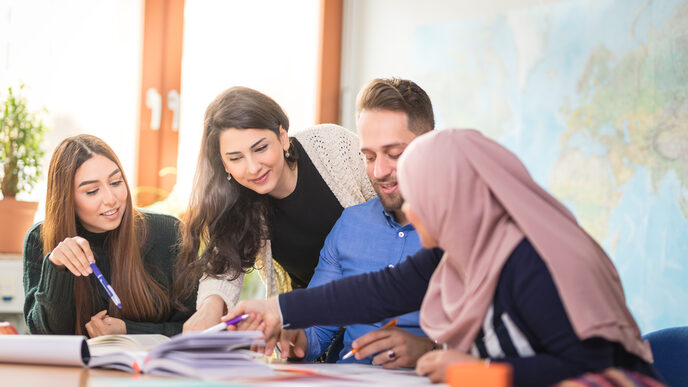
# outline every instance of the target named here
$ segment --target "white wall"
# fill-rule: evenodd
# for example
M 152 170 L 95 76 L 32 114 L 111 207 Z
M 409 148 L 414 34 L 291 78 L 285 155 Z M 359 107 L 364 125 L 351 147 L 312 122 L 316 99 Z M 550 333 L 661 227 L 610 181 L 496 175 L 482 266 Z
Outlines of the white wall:
M 476 128 L 516 153 L 536 181 L 572 210 L 581 226 L 605 249 L 617 268 L 625 290 L 627 304 L 643 332 L 685 324 L 688 312 L 683 306 L 688 295 L 685 278 L 688 265 L 688 212 L 685 207 L 688 196 L 684 155 L 666 149 L 679 149 L 688 137 L 684 112 L 687 68 L 685 42 L 687 19 L 684 0 L 649 2 L 642 0 L 501 0 L 481 1 L 346 0 L 342 84 L 342 123 L 353 129 L 355 121 L 355 94 L 372 78 L 395 76 L 414 80 L 429 93 L 434 109 L 437 128 Z
M 560 2 L 562 0 L 495 0 L 483 1 L 461 0 L 431 0 L 427 1 L 405 0 L 344 0 L 344 21 L 341 86 L 341 123 L 348 128 L 355 129 L 355 98 L 358 90 L 373 78 L 386 78 L 394 76 L 414 80 L 413 61 L 413 34 L 416 28 L 424 25 L 492 15 L 504 12 L 546 3 Z
M 77 0 L 63 1 L 41 0 L 0 0 L 0 96 L 5 97 L 8 86 L 15 87 L 22 83 L 26 84 L 25 93 L 33 110 L 45 108 L 44 122 L 51 128 L 45 143 L 44 176 L 31 194 L 19 196 L 20 199 L 41 201 L 36 219 L 44 218 L 45 176 L 50 156 L 55 146 L 65 137 L 82 133 L 93 134 L 103 139 L 114 149 L 121 161 L 130 182 L 135 182 L 136 129 L 138 122 L 138 101 L 142 36 L 142 0 Z

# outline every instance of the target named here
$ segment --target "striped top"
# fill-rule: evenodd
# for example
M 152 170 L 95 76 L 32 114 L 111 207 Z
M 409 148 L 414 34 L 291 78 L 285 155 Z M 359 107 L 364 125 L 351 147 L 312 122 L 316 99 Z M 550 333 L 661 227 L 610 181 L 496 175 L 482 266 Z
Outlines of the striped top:
M 547 266 L 528 240 L 524 239 L 516 248 L 502 270 L 492 303 L 483 321 L 483 325 L 472 346 L 471 353 L 476 357 L 511 363 L 513 367 L 515 384 L 533 386 L 548 385 L 574 375 L 617 367 L 637 371 L 644 374 L 657 377 L 653 367 L 627 351 L 619 344 L 599 338 L 580 340 L 574 331 Z
M 471 354 L 476 357 L 485 359 L 490 358 L 499 359 L 509 357 L 524 357 L 536 355 L 527 338 L 504 310 L 496 301 L 489 309 L 484 321 L 481 329 L 471 349 Z
M 508 362 L 512 365 L 514 386 L 545 386 L 589 372 L 598 372 L 613 367 L 633 371 L 659 379 L 652 365 L 627 352 L 620 344 L 600 338 L 581 340 L 577 337 L 569 320 L 550 273 L 545 264 L 528 240 L 524 239 L 514 250 L 502 269 L 491 307 L 484 320 L 482 331 L 475 341 L 473 354 L 497 362 Z M 442 255 L 440 249 L 428 250 L 424 249 L 392 268 L 386 268 L 377 272 L 342 278 L 319 287 L 280 294 L 278 298 L 284 323 L 291 329 L 302 328 L 313 325 L 329 325 L 377 322 L 383 319 L 417 310 L 420 306 L 430 278 Z

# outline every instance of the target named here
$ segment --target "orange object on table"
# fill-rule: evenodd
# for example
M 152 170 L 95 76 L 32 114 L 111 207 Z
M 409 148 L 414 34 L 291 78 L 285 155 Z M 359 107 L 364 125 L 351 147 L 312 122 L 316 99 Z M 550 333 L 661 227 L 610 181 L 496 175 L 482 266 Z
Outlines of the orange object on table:
M 0 334 L 18 334 L 18 332 L 14 326 L 9 322 L 0 322 Z
M 512 387 L 512 370 L 510 364 L 500 363 L 495 363 L 487 364 L 483 362 L 473 362 L 469 363 L 459 363 L 448 366 L 446 381 L 449 386 L 456 387 Z

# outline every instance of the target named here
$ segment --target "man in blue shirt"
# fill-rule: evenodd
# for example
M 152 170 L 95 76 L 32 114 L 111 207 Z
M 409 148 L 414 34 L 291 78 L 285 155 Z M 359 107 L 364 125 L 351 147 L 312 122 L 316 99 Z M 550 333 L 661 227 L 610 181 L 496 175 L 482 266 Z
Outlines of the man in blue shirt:
M 315 287 L 340 278 L 392 267 L 418 251 L 422 247 L 415 229 L 407 220 L 401 210 L 403 200 L 399 192 L 396 177 L 396 161 L 407 146 L 418 136 L 434 128 L 434 119 L 430 99 L 420 87 L 411 81 L 398 79 L 375 79 L 362 89 L 357 98 L 357 127 L 361 149 L 366 158 L 366 171 L 378 196 L 365 203 L 346 208 L 326 239 L 316 269 L 308 287 Z M 381 364 L 388 368 L 415 366 L 416 360 L 427 351 L 433 349 L 434 345 L 420 329 L 418 311 L 398 317 L 397 327 L 378 330 L 388 321 L 382 321 L 375 324 L 359 324 L 347 326 L 343 338 L 343 349 L 338 353 L 339 362 L 357 362 Z M 294 341 L 298 351 L 292 351 L 298 355 L 305 355 L 304 360 L 313 361 L 325 353 L 339 327 L 327 326 L 316 326 L 292 334 L 297 336 Z M 365 334 L 367 347 L 358 354 L 380 352 L 376 357 L 368 356 L 358 360 L 353 357 L 346 360 L 341 359 L 350 350 L 353 341 Z

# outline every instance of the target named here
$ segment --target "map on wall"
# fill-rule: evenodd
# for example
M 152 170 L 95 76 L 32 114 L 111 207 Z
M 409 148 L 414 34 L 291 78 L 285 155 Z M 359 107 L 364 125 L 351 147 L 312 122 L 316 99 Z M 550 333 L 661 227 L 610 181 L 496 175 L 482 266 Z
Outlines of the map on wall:
M 497 140 L 519 156 L 536 180 L 572 210 L 580 223 L 607 251 L 620 273 L 630 308 L 644 333 L 665 327 L 688 324 L 688 204 L 688 1 L 595 0 L 554 3 L 479 19 L 467 19 L 421 27 L 416 30 L 413 55 L 415 78 L 432 97 L 438 127 L 472 127 Z

